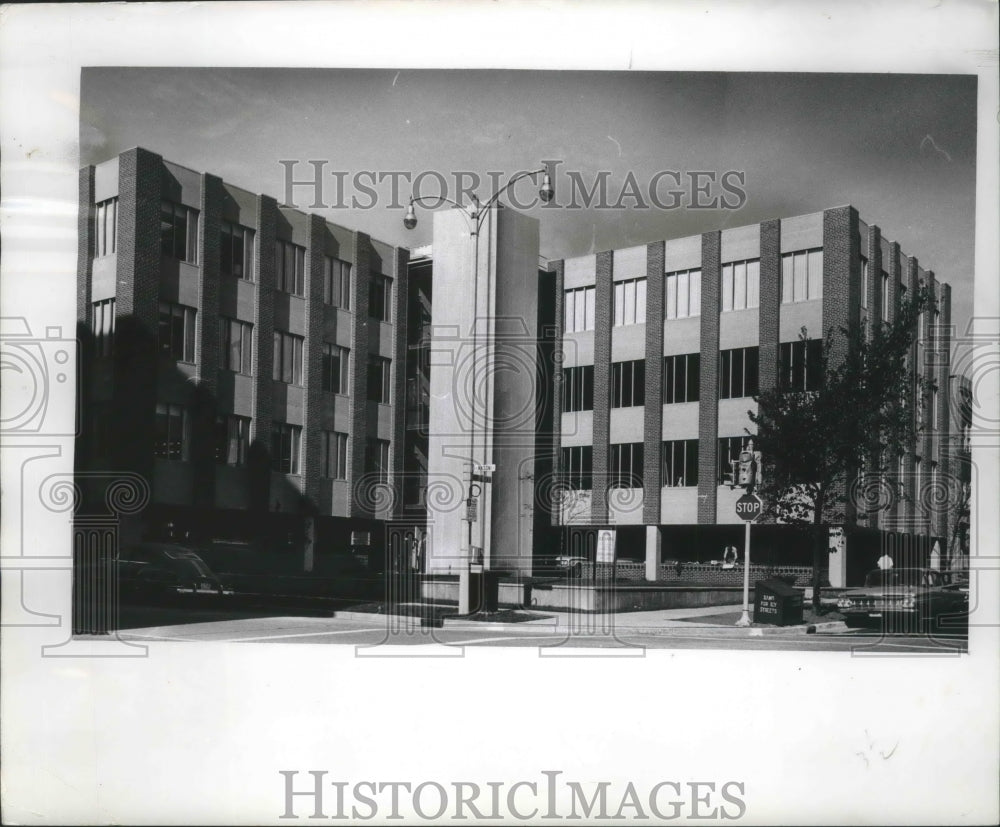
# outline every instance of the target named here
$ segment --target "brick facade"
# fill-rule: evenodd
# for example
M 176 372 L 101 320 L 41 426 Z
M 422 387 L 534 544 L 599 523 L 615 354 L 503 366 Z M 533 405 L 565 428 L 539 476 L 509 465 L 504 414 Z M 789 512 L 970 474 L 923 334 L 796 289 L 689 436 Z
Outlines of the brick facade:
M 644 491 L 643 522 L 652 525 L 660 523 L 660 492 L 662 484 L 662 467 L 660 459 L 662 448 L 663 364 L 665 241 L 648 244 L 646 252 L 647 299 L 646 310 L 644 438 Z
M 717 508 L 718 440 L 720 289 L 721 271 L 721 233 L 716 231 L 702 234 L 701 328 L 700 339 L 701 344 L 700 375 L 698 524 L 715 524 Z
M 596 254 L 596 285 L 595 296 L 596 312 L 594 338 L 594 399 L 593 422 L 593 485 L 591 519 L 594 524 L 606 524 L 609 518 L 608 495 L 610 444 L 611 348 L 613 317 L 613 252 L 607 251 Z

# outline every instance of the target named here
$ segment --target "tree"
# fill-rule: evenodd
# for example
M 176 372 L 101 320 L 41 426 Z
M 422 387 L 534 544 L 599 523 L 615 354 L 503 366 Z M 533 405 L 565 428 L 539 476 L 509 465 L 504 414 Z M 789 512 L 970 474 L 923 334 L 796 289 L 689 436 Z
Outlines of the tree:
M 758 410 L 747 412 L 756 427 L 755 450 L 761 452 L 763 468 L 757 492 L 765 502 L 765 514 L 784 523 L 813 526 L 813 609 L 820 611 L 820 571 L 828 549 L 828 525 L 843 522 L 848 498 L 862 469 L 886 497 L 902 497 L 901 483 L 890 464 L 914 446 L 921 428 L 911 400 L 925 398 L 928 389 L 918 370 L 912 384 L 907 362 L 916 337 L 919 314 L 929 306 L 932 293 L 924 286 L 902 302 L 893 322 L 873 320 L 852 330 L 830 328 L 823 341 L 821 371 L 811 372 L 817 387 L 789 387 L 787 366 L 776 387 L 757 395 Z M 802 328 L 802 353 L 806 352 L 807 330 Z

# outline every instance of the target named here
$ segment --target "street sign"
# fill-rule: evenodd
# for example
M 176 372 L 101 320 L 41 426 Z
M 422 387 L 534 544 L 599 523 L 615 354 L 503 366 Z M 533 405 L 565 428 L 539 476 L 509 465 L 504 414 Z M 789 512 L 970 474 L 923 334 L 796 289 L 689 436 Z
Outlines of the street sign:
M 496 464 L 476 464 L 476 471 L 482 473 L 487 473 L 496 471 Z
M 737 516 L 747 522 L 751 522 L 757 518 L 761 513 L 763 509 L 763 502 L 758 496 L 751 494 L 746 494 L 738 499 L 735 508 Z

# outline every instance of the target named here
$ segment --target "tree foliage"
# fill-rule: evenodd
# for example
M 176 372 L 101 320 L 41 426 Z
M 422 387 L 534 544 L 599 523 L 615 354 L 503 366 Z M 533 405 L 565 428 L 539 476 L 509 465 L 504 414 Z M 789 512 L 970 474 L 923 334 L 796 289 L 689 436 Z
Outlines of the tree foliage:
M 920 431 L 920 421 L 914 410 L 913 399 L 923 400 L 928 390 L 919 370 L 910 373 L 911 348 L 917 337 L 919 315 L 927 309 L 933 299 L 928 288 L 922 286 L 905 299 L 891 322 L 869 318 L 867 325 L 827 330 L 823 347 L 823 381 L 819 388 L 792 392 L 779 385 L 756 396 L 758 410 L 747 412 L 756 429 L 755 450 L 760 452 L 763 467 L 757 493 L 765 500 L 766 514 L 782 522 L 816 526 L 814 558 L 814 606 L 819 606 L 818 572 L 827 546 L 826 532 L 818 527 L 843 522 L 852 485 L 862 470 L 883 489 L 896 488 L 891 493 L 902 496 L 895 474 L 896 458 L 913 448 Z M 800 338 L 808 338 L 804 328 Z

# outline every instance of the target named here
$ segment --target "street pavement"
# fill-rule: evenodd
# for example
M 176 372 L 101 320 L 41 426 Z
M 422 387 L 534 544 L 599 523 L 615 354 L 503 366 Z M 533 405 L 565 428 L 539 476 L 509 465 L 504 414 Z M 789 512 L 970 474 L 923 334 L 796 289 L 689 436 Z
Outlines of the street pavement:
M 532 619 L 519 622 L 481 621 L 455 617 L 445 618 L 441 627 L 421 625 L 420 618 L 338 609 L 305 613 L 286 608 L 245 610 L 219 608 L 123 607 L 120 639 L 146 643 L 191 641 L 235 643 L 281 643 L 354 645 L 357 655 L 410 656 L 433 654 L 462 654 L 464 647 L 537 647 L 541 656 L 571 655 L 588 649 L 592 656 L 641 656 L 645 649 L 747 649 L 789 651 L 839 651 L 851 654 L 911 654 L 952 656 L 969 651 L 965 635 L 883 634 L 879 631 L 848 630 L 841 621 L 794 627 L 733 626 L 740 613 L 739 605 L 595 615 L 542 611 L 519 613 Z

